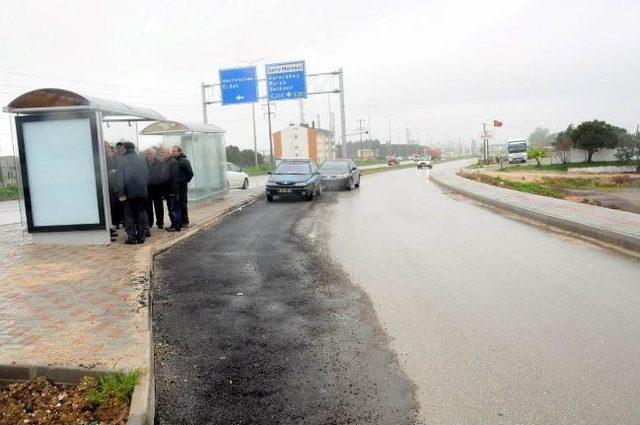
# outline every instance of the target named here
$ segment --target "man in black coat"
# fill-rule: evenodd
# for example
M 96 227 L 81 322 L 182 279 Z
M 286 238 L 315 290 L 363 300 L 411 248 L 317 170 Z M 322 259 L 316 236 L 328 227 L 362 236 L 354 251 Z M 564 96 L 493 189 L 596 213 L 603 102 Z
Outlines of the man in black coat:
M 169 148 L 162 148 L 160 152 L 163 168 L 165 182 L 164 191 L 164 196 L 167 204 L 167 208 L 171 222 L 171 226 L 165 229 L 171 232 L 176 231 L 180 231 L 182 226 L 181 213 L 181 208 L 178 201 L 178 196 L 180 191 L 179 178 L 179 165 L 176 159 L 173 157 Z
M 172 156 L 178 161 L 179 169 L 179 185 L 178 202 L 180 206 L 181 213 L 182 227 L 186 227 L 189 225 L 189 221 L 187 205 L 188 200 L 187 195 L 188 190 L 187 186 L 193 177 L 193 173 L 191 165 L 185 154 L 182 151 L 182 147 L 175 145 L 172 149 Z
M 164 214 L 163 199 L 166 182 L 166 177 L 163 169 L 164 165 L 157 155 L 156 149 L 152 147 L 147 150 L 147 162 L 149 173 L 149 179 L 147 203 L 146 209 L 149 228 L 153 228 L 154 218 L 154 209 L 155 211 L 155 221 L 158 228 L 161 229 L 164 227 Z M 147 232 L 147 236 L 151 235 Z
M 149 179 L 149 171 L 144 159 L 139 156 L 135 151 L 135 146 L 130 141 L 123 144 L 125 152 L 120 161 L 117 176 L 117 187 L 118 199 L 124 203 L 124 218 L 125 228 L 128 238 L 125 243 L 129 244 L 144 243 L 148 226 L 146 210 L 146 199 L 148 194 L 147 190 Z

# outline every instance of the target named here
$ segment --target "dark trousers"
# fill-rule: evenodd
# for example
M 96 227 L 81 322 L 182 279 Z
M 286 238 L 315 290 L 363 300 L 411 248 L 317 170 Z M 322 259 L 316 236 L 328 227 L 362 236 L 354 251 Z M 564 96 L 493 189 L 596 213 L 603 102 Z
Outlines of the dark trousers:
M 188 211 L 187 202 L 188 204 L 187 194 L 188 192 L 187 183 L 181 183 L 179 189 L 178 200 L 180 207 L 182 225 L 188 225 L 189 223 Z
M 171 196 L 167 195 L 166 199 L 168 212 L 169 212 L 169 217 L 171 221 L 171 228 L 177 230 L 181 230 L 182 224 L 181 212 L 181 208 L 176 195 Z
M 124 207 L 124 226 L 129 239 L 133 240 L 144 241 L 146 237 L 146 233 L 148 225 L 146 210 L 146 198 L 129 198 L 123 203 Z
M 159 228 L 164 226 L 164 219 L 163 192 L 162 187 L 150 186 L 148 188 L 148 195 L 146 208 L 148 224 L 150 228 L 153 227 L 154 221 L 154 209 L 155 211 L 155 222 Z
M 118 195 L 114 192 L 110 192 L 110 205 L 111 221 L 113 226 L 116 227 L 120 225 L 123 221 L 123 204 L 118 199 Z

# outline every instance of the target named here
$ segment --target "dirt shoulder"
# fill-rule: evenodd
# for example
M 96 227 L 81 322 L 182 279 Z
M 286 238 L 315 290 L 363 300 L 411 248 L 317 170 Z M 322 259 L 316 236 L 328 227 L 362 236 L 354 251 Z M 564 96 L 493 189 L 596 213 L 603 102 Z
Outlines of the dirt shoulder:
M 627 173 L 581 173 L 543 170 L 539 171 L 502 171 L 491 169 L 471 169 L 460 172 L 461 176 L 484 183 L 540 195 L 553 197 L 636 213 L 640 213 L 640 175 Z

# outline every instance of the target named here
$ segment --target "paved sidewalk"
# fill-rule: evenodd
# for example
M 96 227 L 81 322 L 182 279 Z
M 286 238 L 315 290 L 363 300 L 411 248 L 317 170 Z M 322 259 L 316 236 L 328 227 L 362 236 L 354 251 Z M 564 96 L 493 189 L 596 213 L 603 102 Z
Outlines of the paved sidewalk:
M 515 190 L 498 187 L 478 182 L 458 176 L 456 173 L 470 162 L 466 160 L 436 165 L 431 172 L 431 179 L 450 190 L 461 193 L 487 203 L 564 229 L 582 234 L 605 242 L 619 245 L 632 250 L 640 251 L 640 214 L 633 213 L 520 192 Z
M 107 246 L 31 245 L 29 236 L 23 234 L 19 225 L 0 225 L 0 364 L 41 365 L 98 368 L 143 368 L 148 364 L 149 345 L 147 293 L 152 257 L 155 252 L 209 224 L 224 213 L 263 194 L 264 189 L 258 185 L 250 190 L 233 190 L 225 197 L 212 204 L 190 209 L 191 225 L 187 232 L 171 233 L 156 228 L 144 245 L 129 246 L 123 244 L 124 237 L 122 229 L 117 242 Z

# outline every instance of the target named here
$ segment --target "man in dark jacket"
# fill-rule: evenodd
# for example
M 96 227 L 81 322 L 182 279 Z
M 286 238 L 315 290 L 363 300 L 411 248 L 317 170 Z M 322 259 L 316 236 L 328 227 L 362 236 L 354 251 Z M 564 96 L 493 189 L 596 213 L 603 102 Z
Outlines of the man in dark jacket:
M 117 195 L 115 190 L 116 186 L 117 166 L 117 162 L 114 149 L 107 141 L 104 141 L 104 147 L 108 177 L 109 201 L 111 220 L 112 225 L 110 229 L 111 237 L 111 241 L 115 241 L 117 234 L 116 229 L 119 225 L 119 214 L 118 207 L 121 206 L 117 198 Z
M 173 157 L 169 148 L 162 148 L 160 152 L 163 166 L 163 171 L 165 178 L 164 196 L 167 204 L 167 208 L 171 222 L 171 227 L 165 229 L 171 232 L 176 231 L 180 231 L 182 226 L 181 217 L 181 209 L 177 197 L 180 191 L 179 180 L 179 165 L 176 159 Z
M 135 146 L 130 142 L 124 142 L 124 148 L 125 152 L 120 161 L 117 176 L 117 187 L 118 199 L 124 203 L 124 216 L 125 228 L 128 238 L 125 243 L 129 244 L 144 243 L 148 226 L 146 211 L 147 185 L 148 187 L 149 175 L 148 168 L 144 159 L 139 156 L 135 151 Z
M 110 206 L 112 225 L 114 229 L 118 229 L 121 223 L 123 223 L 123 205 L 118 199 L 116 191 L 117 172 L 118 164 L 122 157 L 121 150 L 122 142 L 117 142 L 117 148 L 115 149 L 107 142 L 105 142 L 106 160 L 108 172 L 108 179 L 110 198 Z M 112 236 L 114 236 L 114 232 L 112 232 Z
M 179 188 L 178 201 L 180 206 L 182 223 L 182 227 L 186 227 L 189 225 L 189 221 L 187 205 L 188 200 L 187 195 L 188 190 L 187 186 L 193 177 L 193 172 L 189 161 L 182 151 L 181 147 L 176 145 L 172 149 L 172 156 L 178 161 L 179 169 Z
M 155 210 L 155 221 L 158 228 L 161 229 L 164 227 L 164 214 L 163 199 L 166 182 L 166 177 L 163 171 L 164 166 L 162 162 L 157 156 L 156 148 L 151 147 L 147 152 L 147 162 L 149 173 L 149 179 L 147 203 L 146 209 L 149 228 L 153 228 L 154 218 L 154 208 Z M 147 232 L 147 236 L 151 235 Z

